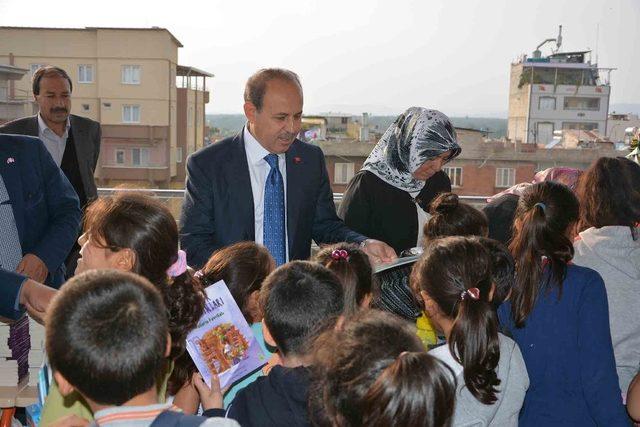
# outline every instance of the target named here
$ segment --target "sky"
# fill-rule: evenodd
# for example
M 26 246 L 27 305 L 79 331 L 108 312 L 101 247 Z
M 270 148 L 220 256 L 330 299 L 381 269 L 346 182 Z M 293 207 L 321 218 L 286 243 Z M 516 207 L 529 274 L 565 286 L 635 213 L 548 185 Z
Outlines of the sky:
M 185 46 L 179 50 L 179 63 L 196 67 L 216 74 L 210 84 L 211 100 L 207 107 L 207 113 L 242 113 L 244 83 L 253 72 L 262 67 L 286 67 L 299 74 L 304 88 L 305 113 L 333 112 L 386 114 L 394 115 L 413 105 L 438 109 L 452 116 L 507 117 L 510 63 L 524 53 L 530 54 L 542 40 L 556 37 L 559 24 L 563 25 L 563 51 L 584 50 L 598 48 L 599 66 L 617 68 L 612 74 L 612 104 L 640 104 L 640 46 L 640 0 L 396 0 L 219 0 L 168 2 L 140 0 L 79 1 L 0 0 L 0 26 L 73 27 L 165 27 Z M 548 44 L 543 53 L 551 53 Z

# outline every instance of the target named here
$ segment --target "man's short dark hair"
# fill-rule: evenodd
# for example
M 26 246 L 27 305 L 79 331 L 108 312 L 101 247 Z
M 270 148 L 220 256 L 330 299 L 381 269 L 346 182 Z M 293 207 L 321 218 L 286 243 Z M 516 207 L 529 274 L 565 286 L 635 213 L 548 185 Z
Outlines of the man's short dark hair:
M 40 83 L 42 78 L 49 77 L 58 77 L 66 79 L 68 81 L 70 88 L 71 93 L 73 89 L 72 81 L 66 71 L 61 68 L 54 66 L 45 66 L 37 69 L 33 75 L 32 80 L 32 90 L 34 95 L 40 95 Z
M 73 278 L 63 288 L 52 302 L 46 323 L 46 349 L 52 369 L 58 372 L 83 395 L 100 404 L 107 405 L 120 405 L 154 387 L 159 374 L 166 368 L 165 355 L 168 331 L 168 323 L 162 297 L 149 281 L 137 275 L 113 270 L 89 271 Z
M 307 261 L 293 261 L 278 268 L 267 277 L 261 288 L 260 301 L 264 316 L 264 321 L 278 348 L 285 356 L 290 354 L 305 355 L 308 351 L 309 341 L 314 338 L 335 320 L 343 311 L 343 289 L 336 275 L 325 267 L 319 264 Z
M 263 106 L 263 102 L 267 84 L 270 80 L 278 79 L 290 82 L 298 86 L 302 95 L 302 87 L 299 78 L 297 74 L 289 70 L 278 68 L 266 68 L 258 71 L 249 78 L 245 86 L 244 97 L 245 102 L 250 102 L 260 111 Z

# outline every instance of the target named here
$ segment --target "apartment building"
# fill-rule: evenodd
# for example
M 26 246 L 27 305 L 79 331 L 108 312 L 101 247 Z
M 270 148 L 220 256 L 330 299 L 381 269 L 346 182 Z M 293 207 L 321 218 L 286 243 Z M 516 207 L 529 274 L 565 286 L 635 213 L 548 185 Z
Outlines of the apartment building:
M 585 59 L 590 51 L 557 53 L 544 57 L 521 58 L 518 62 L 511 65 L 508 126 L 508 138 L 515 143 L 532 144 L 547 144 L 553 141 L 555 131 L 575 130 L 580 131 L 595 131 L 601 136 L 605 136 L 607 129 L 607 120 L 611 87 L 607 81 L 602 81 L 600 74 L 602 70 Z
M 184 162 L 187 156 L 204 145 L 204 106 L 210 100 L 206 80 L 214 75 L 193 67 L 178 65 L 178 49 L 184 46 L 171 32 L 163 28 L 58 28 L 0 27 L 0 64 L 29 70 L 24 79 L 8 81 L 8 93 L 32 99 L 31 76 L 42 65 L 55 65 L 67 70 L 73 82 L 73 113 L 99 121 L 102 126 L 102 146 L 96 178 L 99 185 L 108 186 L 125 183 L 137 186 L 166 188 L 184 183 Z
M 20 80 L 26 75 L 29 70 L 8 65 L 0 64 L 0 124 L 2 124 L 24 116 L 33 114 L 33 106 L 31 101 L 25 94 L 21 95 L 17 95 L 14 86 L 12 82 Z

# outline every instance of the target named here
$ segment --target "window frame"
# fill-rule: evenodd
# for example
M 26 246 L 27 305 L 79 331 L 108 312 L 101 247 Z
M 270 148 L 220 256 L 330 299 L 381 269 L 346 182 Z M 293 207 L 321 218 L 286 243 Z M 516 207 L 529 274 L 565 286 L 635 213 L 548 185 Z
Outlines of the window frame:
M 463 167 L 459 166 L 446 166 L 441 169 L 448 175 L 451 182 L 452 188 L 459 188 L 463 186 Z M 448 172 L 452 170 L 454 172 L 453 177 L 454 177 L 452 180 L 452 175 Z M 456 184 L 456 177 L 460 184 Z
M 141 123 L 141 108 L 139 104 L 122 104 L 122 124 L 137 124 Z M 133 120 L 133 111 L 137 108 L 137 120 Z M 126 112 L 129 107 L 130 111 L 130 120 L 127 121 Z
M 355 164 L 352 162 L 335 162 L 334 165 L 334 181 L 333 179 L 334 184 L 348 184 L 353 177 L 355 173 Z M 335 172 L 338 172 L 338 168 L 343 168 L 346 167 L 346 174 L 341 174 L 345 169 L 341 169 L 340 174 Z M 346 180 L 341 178 L 346 175 Z M 340 180 L 337 179 L 340 175 Z
M 95 79 L 94 78 L 94 69 L 93 64 L 79 64 L 78 67 L 78 78 L 77 80 L 79 84 L 90 84 L 94 83 Z M 87 70 L 90 70 L 91 77 L 88 81 L 86 78 Z M 82 71 L 83 67 L 85 67 L 84 73 L 85 80 L 81 79 L 82 75 Z
M 141 85 L 141 79 L 142 69 L 141 65 L 133 64 L 126 64 L 122 65 L 121 72 L 121 83 L 128 85 Z M 132 73 L 132 80 L 127 82 L 126 76 L 127 78 L 126 69 L 131 69 L 133 70 L 137 69 L 137 82 L 133 77 L 135 77 Z
M 516 168 L 510 168 L 505 167 L 501 168 L 496 168 L 496 172 L 495 187 L 498 188 L 509 188 L 515 185 L 516 172 Z M 506 170 L 507 176 L 507 183 L 502 182 L 500 181 L 504 181 L 504 174 Z M 509 179 L 513 177 L 513 180 Z

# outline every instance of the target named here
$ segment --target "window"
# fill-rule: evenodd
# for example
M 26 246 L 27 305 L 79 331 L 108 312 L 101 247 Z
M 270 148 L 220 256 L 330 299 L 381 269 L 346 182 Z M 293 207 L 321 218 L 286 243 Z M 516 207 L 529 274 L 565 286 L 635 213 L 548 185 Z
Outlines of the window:
M 444 167 L 443 170 L 449 177 L 451 182 L 452 187 L 461 187 L 462 185 L 462 167 Z
M 131 150 L 132 158 L 132 166 L 149 166 L 149 148 L 134 148 Z
M 32 77 L 38 69 L 45 66 L 45 64 L 36 63 L 34 64 L 30 64 L 30 70 Z
M 0 87 L 0 101 L 5 101 L 8 99 L 7 88 L 5 87 Z
M 140 84 L 140 80 L 141 68 L 139 65 L 123 65 L 122 68 L 122 78 L 121 80 L 123 84 Z
M 564 110 L 583 110 L 598 111 L 600 108 L 600 98 L 594 97 L 591 98 L 587 97 L 564 97 Z
M 122 112 L 122 123 L 140 123 L 140 105 L 124 105 Z
M 81 83 L 93 83 L 93 65 L 79 65 L 78 72 L 78 82 Z
M 507 188 L 515 185 L 515 169 L 511 168 L 496 168 L 496 187 L 501 188 Z
M 341 124 L 348 124 L 348 117 L 342 117 L 341 120 Z
M 555 110 L 556 108 L 556 98 L 554 97 L 543 96 L 539 98 L 539 102 L 538 109 L 541 111 L 546 111 Z
M 598 124 L 593 122 L 563 122 L 562 125 L 562 129 L 565 130 L 581 130 L 586 131 L 597 130 L 598 128 Z
M 181 147 L 176 147 L 176 163 L 182 163 L 183 157 L 183 148 Z
M 88 112 L 90 109 L 90 105 L 88 104 L 82 104 L 82 107 L 83 111 Z
M 538 122 L 535 124 L 536 128 L 536 142 L 539 143 L 547 144 L 553 141 L 554 135 L 554 122 Z
M 116 149 L 115 152 L 115 163 L 118 165 L 124 165 L 125 163 L 125 150 L 123 149 Z
M 354 175 L 354 163 L 335 163 L 334 176 L 334 184 L 347 184 L 351 179 Z

